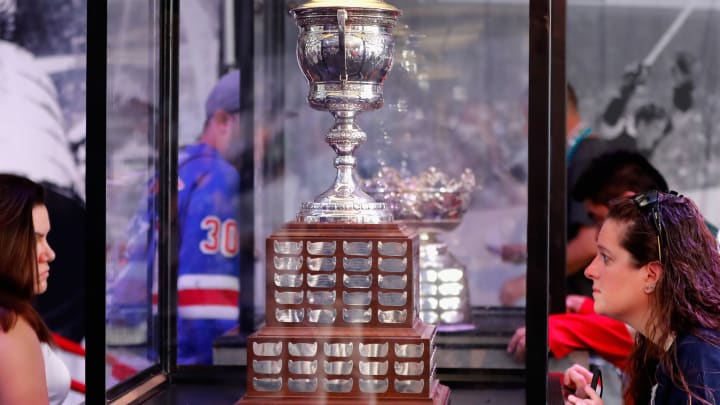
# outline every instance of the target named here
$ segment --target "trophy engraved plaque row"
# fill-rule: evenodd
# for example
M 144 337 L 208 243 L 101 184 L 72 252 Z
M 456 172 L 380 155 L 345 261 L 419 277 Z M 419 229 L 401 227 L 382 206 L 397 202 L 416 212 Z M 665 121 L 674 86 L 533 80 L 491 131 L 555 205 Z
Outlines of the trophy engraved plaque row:
M 401 11 L 381 0 L 312 0 L 290 11 L 299 28 L 297 51 L 298 62 L 310 85 L 308 100 L 312 108 L 329 111 L 335 117 L 335 124 L 326 135 L 326 140 L 336 153 L 335 164 L 337 172 L 334 184 L 312 202 L 303 202 L 296 219 L 268 238 L 266 244 L 266 326 L 248 338 L 247 357 L 247 394 L 240 400 L 240 404 L 316 404 L 320 403 L 349 404 L 363 403 L 446 404 L 449 400 L 449 390 L 435 379 L 435 326 L 423 323 L 418 314 L 418 279 L 419 244 L 416 232 L 396 222 L 384 203 L 375 202 L 356 181 L 354 151 L 367 137 L 354 121 L 358 113 L 380 108 L 383 104 L 382 85 L 392 65 L 394 42 L 391 32 Z

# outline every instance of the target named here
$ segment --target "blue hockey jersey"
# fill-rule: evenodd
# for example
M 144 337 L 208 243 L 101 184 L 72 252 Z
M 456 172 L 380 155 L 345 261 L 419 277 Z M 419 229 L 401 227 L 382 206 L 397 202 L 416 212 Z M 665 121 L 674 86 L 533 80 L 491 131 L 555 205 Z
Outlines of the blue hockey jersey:
M 179 223 L 178 304 L 178 354 L 177 359 L 179 364 L 210 364 L 212 360 L 212 341 L 237 324 L 239 316 L 239 232 L 237 223 L 239 200 L 239 177 L 235 168 L 222 158 L 217 150 L 202 142 L 185 147 L 180 151 L 178 165 L 178 215 Z M 148 270 L 153 268 L 153 313 L 157 302 L 157 221 L 153 201 L 156 197 L 157 186 L 151 181 L 148 202 L 141 207 L 133 220 L 123 262 L 130 271 L 123 272 L 126 279 L 147 279 Z M 117 289 L 127 291 L 128 287 Z M 137 270 L 144 269 L 144 273 Z

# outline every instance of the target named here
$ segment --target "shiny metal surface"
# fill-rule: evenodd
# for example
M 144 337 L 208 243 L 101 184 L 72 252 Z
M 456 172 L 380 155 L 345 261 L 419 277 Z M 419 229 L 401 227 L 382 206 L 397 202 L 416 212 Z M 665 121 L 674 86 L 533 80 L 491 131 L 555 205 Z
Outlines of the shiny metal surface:
M 418 358 L 422 356 L 424 352 L 424 344 L 400 344 L 396 343 L 394 348 L 396 357 L 407 358 Z
M 279 241 L 275 240 L 273 245 L 273 249 L 274 253 L 279 254 L 299 255 L 302 251 L 303 245 L 302 241 L 297 242 L 293 241 Z
M 360 361 L 359 366 L 360 374 L 368 376 L 382 376 L 387 375 L 388 367 L 388 361 L 377 362 L 375 361 Z
M 424 380 L 397 380 L 397 378 L 394 382 L 394 387 L 396 392 L 401 393 L 419 393 L 423 391 L 424 385 Z
M 353 242 L 343 241 L 343 253 L 347 255 L 365 256 L 369 256 L 372 251 L 372 241 L 362 242 Z
M 389 345 L 388 343 L 383 343 L 381 344 L 377 343 L 367 344 L 359 343 L 359 351 L 362 357 L 386 357 L 388 353 Z
M 288 387 L 289 391 L 294 392 L 315 392 L 317 389 L 317 378 L 304 379 L 300 379 L 288 378 Z
M 407 275 L 400 276 L 392 275 L 384 275 L 380 274 L 382 275 L 378 275 L 378 284 L 380 288 L 387 289 L 405 289 L 407 282 Z
M 336 257 L 320 257 L 316 258 L 307 258 L 307 266 L 310 271 L 334 271 L 336 266 Z
M 407 292 L 378 292 L 378 300 L 381 305 L 386 306 L 404 306 L 407 301 Z
M 343 308 L 343 320 L 347 323 L 369 323 L 371 319 L 372 313 L 371 309 L 351 309 Z
M 372 257 L 366 258 L 351 258 L 343 257 L 343 270 L 351 272 L 367 272 L 371 270 L 372 264 Z
M 300 287 L 303 282 L 303 274 L 281 274 L 275 273 L 273 276 L 273 280 L 276 287 Z
M 309 254 L 316 255 L 329 256 L 335 254 L 336 246 L 336 242 L 332 241 L 331 242 L 325 241 L 319 242 L 307 242 L 307 251 Z
M 336 291 L 308 291 L 307 294 L 308 303 L 315 305 L 330 305 L 334 304 L 336 297 Z
M 378 319 L 380 323 L 388 324 L 397 323 L 402 323 L 406 321 L 407 317 L 407 309 L 401 310 L 388 310 L 386 311 L 382 310 L 378 310 Z
M 292 356 L 307 357 L 312 357 L 316 355 L 317 351 L 318 344 L 317 342 L 311 343 L 298 343 L 288 342 L 288 351 Z
M 407 249 L 407 242 L 384 242 L 380 241 L 378 244 L 378 251 L 380 255 L 387 256 L 405 256 Z
M 335 286 L 336 280 L 336 274 L 307 274 L 307 286 L 315 288 L 330 288 Z
M 301 304 L 303 301 L 303 292 L 301 291 L 297 292 L 293 291 L 282 292 L 274 291 L 274 299 L 277 304 L 288 305 L 292 305 Z
M 343 285 L 347 288 L 370 288 L 372 281 L 372 274 L 366 275 L 351 275 L 343 274 Z
M 404 272 L 407 268 L 407 258 L 399 259 L 391 259 L 379 257 L 378 260 L 378 266 L 381 271 L 388 272 Z
M 424 361 L 416 362 L 399 362 L 395 361 L 394 364 L 395 374 L 403 376 L 412 376 L 421 375 L 424 370 Z
M 282 386 L 282 378 L 261 378 L 253 377 L 253 388 L 258 391 L 265 391 L 276 392 L 281 390 Z
M 278 322 L 289 323 L 298 323 L 304 321 L 304 313 L 303 309 L 275 309 L 275 318 Z
M 388 387 L 388 379 L 379 380 L 371 379 L 366 379 L 360 378 L 359 383 L 360 391 L 366 393 L 383 393 L 387 391 Z
M 291 271 L 295 271 L 299 270 L 302 266 L 303 260 L 303 256 L 297 256 L 279 257 L 275 256 L 273 259 L 275 269 L 280 270 Z
M 343 291 L 343 303 L 346 305 L 359 305 L 366 306 L 370 304 L 372 295 L 370 291 L 366 292 L 349 292 Z
M 317 369 L 317 360 L 307 361 L 300 361 L 288 360 L 288 369 L 291 373 L 295 374 L 312 375 L 316 373 Z
M 353 363 L 352 359 L 347 361 L 324 361 L 324 373 L 331 375 L 349 375 L 352 371 L 353 367 Z
M 324 222 L 367 223 L 384 223 L 392 221 L 392 215 L 382 203 L 378 203 L 363 191 L 360 184 L 355 181 L 354 169 L 356 165 L 355 150 L 368 137 L 356 123 L 356 117 L 361 112 L 380 108 L 383 104 L 383 83 L 392 66 L 394 43 L 392 31 L 400 14 L 399 10 L 381 1 L 340 1 L 318 0 L 309 2 L 290 11 L 299 29 L 297 44 L 297 61 L 309 84 L 308 102 L 313 109 L 329 111 L 335 117 L 335 124 L 326 135 L 326 141 L 336 153 L 335 164 L 337 172 L 333 185 L 311 202 L 303 203 L 297 217 L 298 222 L 315 223 Z
M 254 360 L 252 365 L 254 373 L 263 374 L 279 374 L 282 368 L 282 360 Z
M 331 324 L 335 322 L 336 316 L 336 309 L 308 309 L 307 312 L 308 322 L 314 323 Z
M 353 350 L 353 342 L 347 343 L 324 343 L 323 347 L 325 356 L 338 357 L 348 357 L 352 356 Z
M 331 379 L 323 378 L 323 386 L 326 392 L 351 392 L 353 385 L 353 379 Z
M 267 342 L 263 343 L 253 342 L 253 352 L 255 356 L 280 356 L 282 352 L 282 342 Z

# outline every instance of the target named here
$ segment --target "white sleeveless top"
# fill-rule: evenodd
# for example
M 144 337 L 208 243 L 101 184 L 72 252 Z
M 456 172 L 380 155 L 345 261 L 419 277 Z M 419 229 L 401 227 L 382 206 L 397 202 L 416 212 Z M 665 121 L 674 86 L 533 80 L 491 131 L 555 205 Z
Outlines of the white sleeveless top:
M 41 347 L 44 361 L 49 401 L 50 405 L 60 405 L 64 401 L 68 394 L 70 389 L 71 379 L 69 372 L 66 366 L 60 358 L 47 343 L 42 342 Z

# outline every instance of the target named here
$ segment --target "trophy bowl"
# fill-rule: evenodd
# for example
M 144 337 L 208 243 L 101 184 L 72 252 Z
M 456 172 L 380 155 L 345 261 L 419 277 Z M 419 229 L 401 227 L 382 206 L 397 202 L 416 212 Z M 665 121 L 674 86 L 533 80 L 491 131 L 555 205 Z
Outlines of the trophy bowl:
M 296 220 L 308 223 L 329 222 L 364 223 L 386 223 L 392 221 L 392 216 L 384 205 L 375 201 L 365 193 L 357 182 L 354 170 L 356 165 L 355 149 L 368 138 L 356 122 L 357 113 L 379 109 L 383 104 L 383 83 L 392 66 L 394 49 L 392 30 L 396 24 L 400 10 L 380 0 L 312 0 L 290 11 L 298 26 L 297 57 L 298 63 L 309 84 L 308 102 L 313 109 L 329 111 L 335 119 L 334 125 L 326 134 L 326 141 L 337 154 L 334 162 L 337 172 L 333 185 L 311 202 L 303 202 Z
M 457 260 L 448 249 L 447 245 L 437 238 L 438 233 L 452 231 L 461 223 L 462 217 L 469 207 L 471 193 L 476 187 L 476 178 L 470 169 L 465 169 L 458 179 L 451 178 L 434 167 L 429 168 L 418 176 L 404 175 L 391 167 L 383 167 L 375 176 L 364 183 L 365 191 L 378 201 L 386 204 L 396 220 L 418 230 L 420 238 L 420 275 L 419 309 L 421 319 L 426 322 L 447 325 L 469 324 L 471 320 L 471 312 L 468 288 L 464 265 Z

